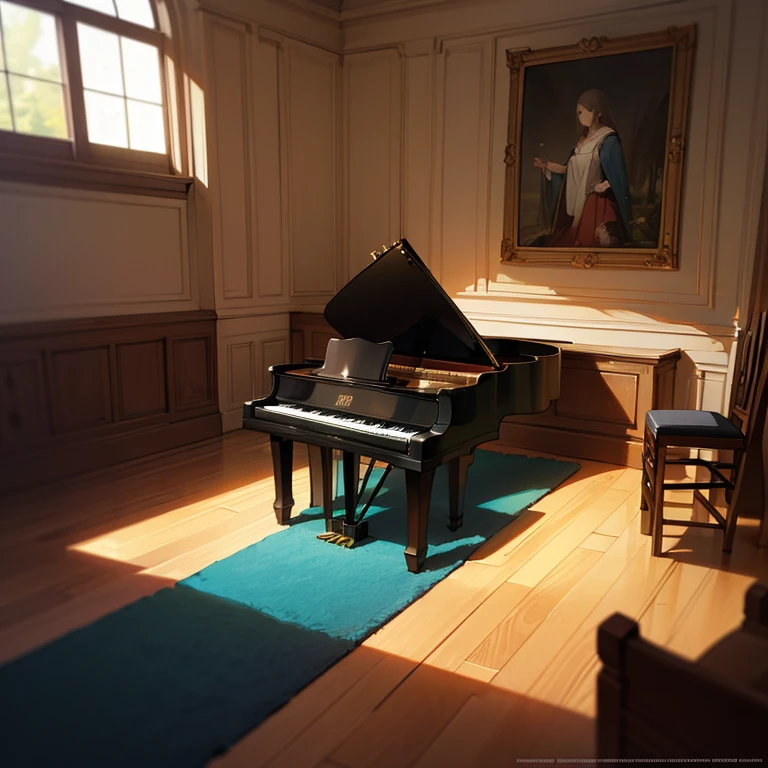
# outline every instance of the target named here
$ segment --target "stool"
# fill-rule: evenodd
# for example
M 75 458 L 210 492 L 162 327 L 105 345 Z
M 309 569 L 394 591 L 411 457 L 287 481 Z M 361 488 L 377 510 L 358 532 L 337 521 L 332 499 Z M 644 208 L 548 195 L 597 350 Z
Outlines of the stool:
M 652 536 L 652 552 L 655 557 L 661 555 L 663 524 L 724 529 L 723 551 L 730 552 L 734 538 L 737 512 L 735 495 L 736 474 L 745 445 L 745 437 L 741 430 L 718 412 L 694 410 L 650 410 L 646 414 L 643 453 L 641 516 L 641 531 Z M 684 521 L 670 520 L 663 517 L 664 491 L 669 489 L 682 490 L 693 490 L 695 499 L 703 505 L 716 522 Z M 730 463 L 698 458 L 667 459 L 667 451 L 671 447 L 734 451 L 734 461 Z M 710 472 L 709 481 L 671 483 L 664 480 L 667 465 L 702 466 Z M 701 490 L 715 488 L 725 488 L 728 505 L 725 519 Z M 721 470 L 731 470 L 730 477 L 726 477 Z

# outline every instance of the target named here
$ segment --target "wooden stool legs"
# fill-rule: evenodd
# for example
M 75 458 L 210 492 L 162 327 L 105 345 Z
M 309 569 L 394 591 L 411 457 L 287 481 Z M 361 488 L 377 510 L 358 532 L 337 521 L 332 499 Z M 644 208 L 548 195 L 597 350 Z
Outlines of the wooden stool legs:
M 662 551 L 663 531 L 664 482 L 667 446 L 657 444 L 656 448 L 654 465 L 652 469 L 653 473 L 653 506 L 651 518 L 652 532 L 652 552 L 654 556 L 660 556 Z

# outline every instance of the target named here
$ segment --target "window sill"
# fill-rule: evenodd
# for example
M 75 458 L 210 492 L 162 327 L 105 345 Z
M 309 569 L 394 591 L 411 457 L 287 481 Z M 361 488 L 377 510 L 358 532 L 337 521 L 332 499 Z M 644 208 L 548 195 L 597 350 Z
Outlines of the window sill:
M 41 157 L 33 157 L 0 153 L 0 181 L 9 181 L 50 186 L 57 186 L 123 193 L 179 198 L 187 199 L 189 188 L 195 180 L 191 177 L 109 167 L 69 160 L 58 160 Z

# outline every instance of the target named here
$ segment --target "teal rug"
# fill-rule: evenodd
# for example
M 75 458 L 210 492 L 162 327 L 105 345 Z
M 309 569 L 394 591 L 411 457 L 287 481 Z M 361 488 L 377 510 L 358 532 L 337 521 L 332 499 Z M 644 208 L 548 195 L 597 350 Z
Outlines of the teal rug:
M 172 588 L 163 589 L 0 668 L 0 688 L 3 705 L 0 766 L 62 766 L 128 768 L 204 766 L 214 756 L 221 753 L 376 630 L 464 562 L 471 553 L 523 511 L 574 473 L 579 464 L 479 451 L 468 476 L 463 528 L 452 534 L 447 528 L 447 471 L 438 469 L 430 510 L 429 553 L 422 573 L 408 573 L 403 555 L 406 529 L 404 474 L 392 472 L 368 514 L 371 538 L 350 551 L 315 539 L 323 529 L 322 512 L 312 508 L 293 518 L 289 527 L 205 569 Z

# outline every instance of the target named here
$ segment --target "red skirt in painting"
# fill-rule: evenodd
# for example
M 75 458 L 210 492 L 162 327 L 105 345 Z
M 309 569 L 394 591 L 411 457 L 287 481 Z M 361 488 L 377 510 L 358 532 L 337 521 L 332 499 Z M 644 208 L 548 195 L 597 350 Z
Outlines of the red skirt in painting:
M 611 193 L 592 193 L 587 196 L 580 221 L 576 226 L 572 226 L 573 217 L 563 215 L 559 217 L 557 228 L 547 243 L 550 247 L 571 247 L 600 248 L 621 246 L 626 240 L 626 236 L 618 207 Z

